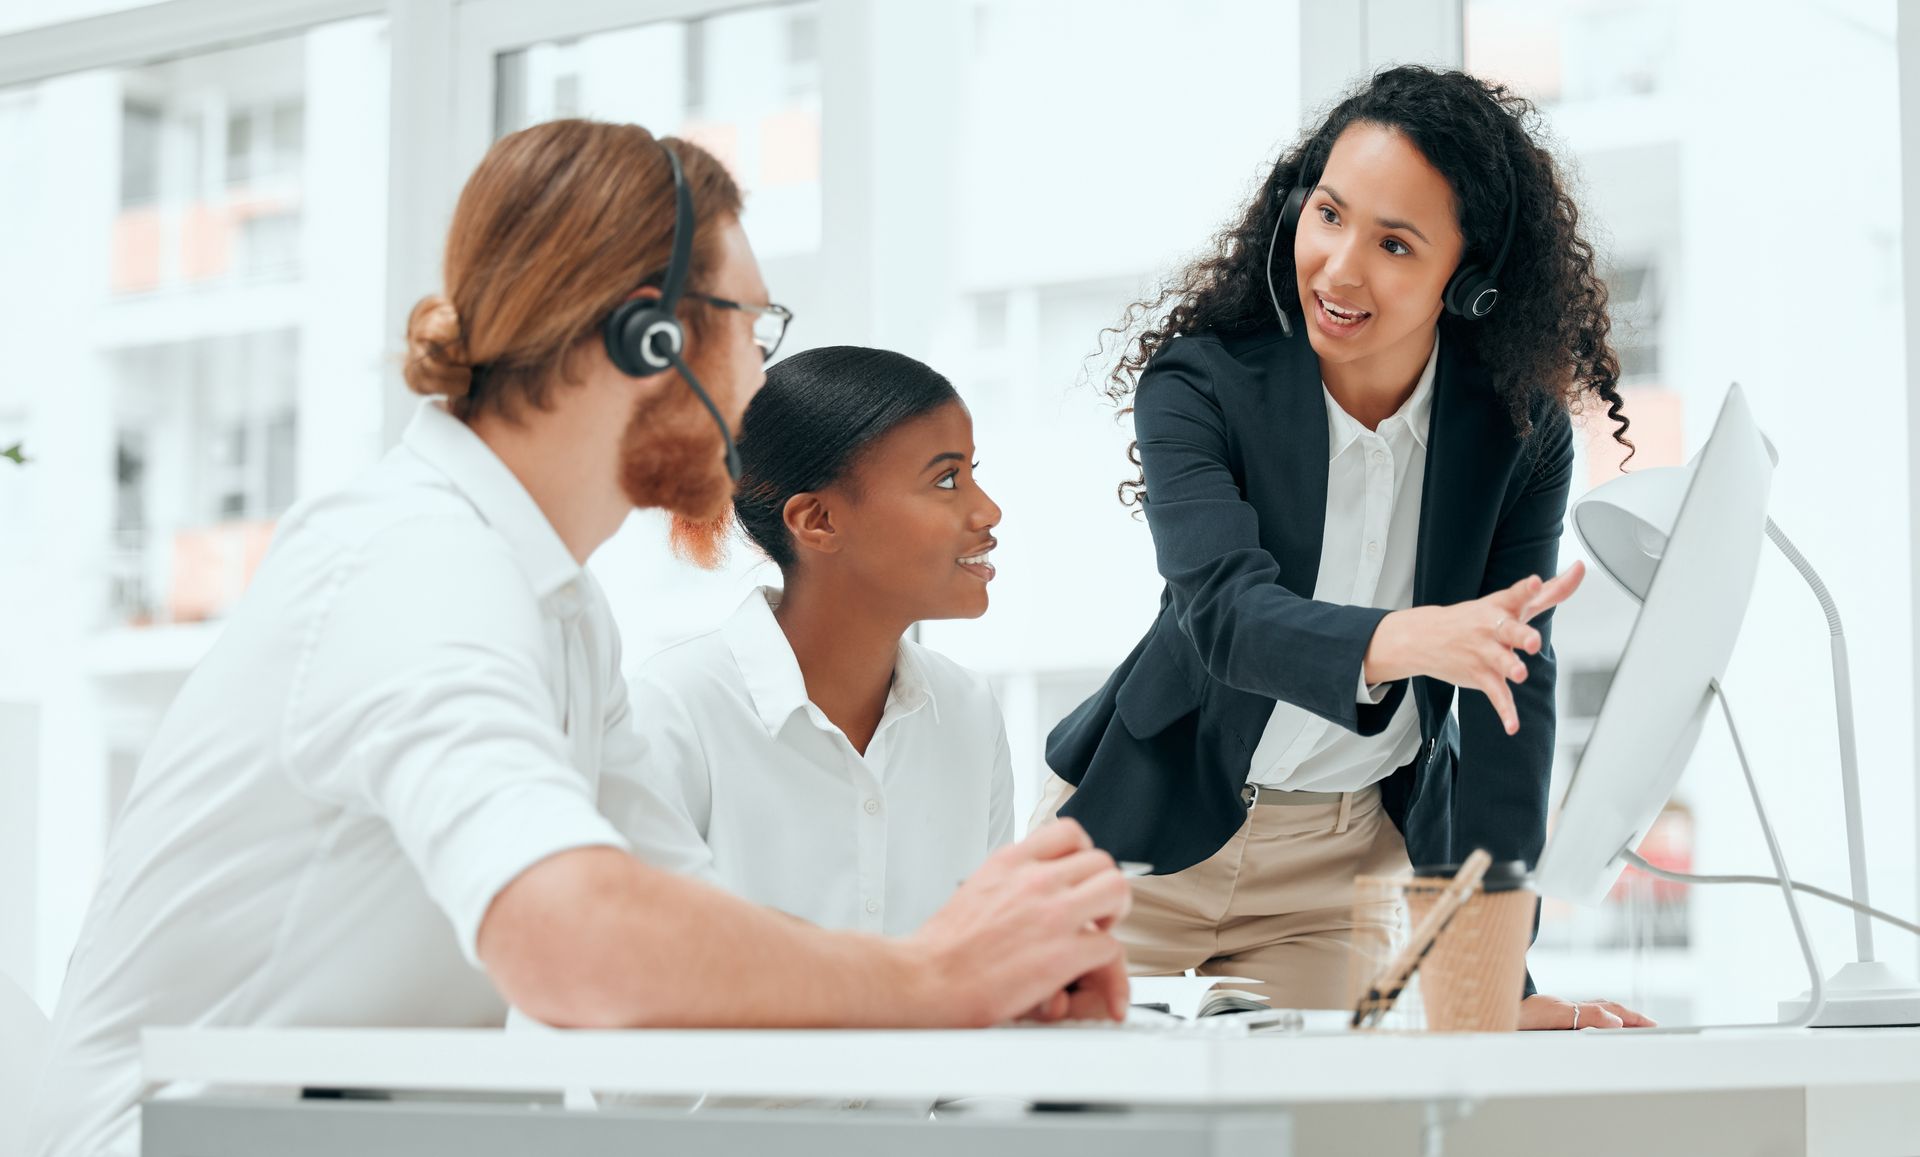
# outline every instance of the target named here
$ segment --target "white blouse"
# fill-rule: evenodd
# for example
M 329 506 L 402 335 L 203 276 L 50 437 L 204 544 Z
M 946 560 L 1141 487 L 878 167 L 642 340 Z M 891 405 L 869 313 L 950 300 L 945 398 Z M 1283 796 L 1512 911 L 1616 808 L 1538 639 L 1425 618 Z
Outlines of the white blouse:
M 1329 429 L 1328 489 L 1320 564 L 1312 598 L 1325 602 L 1398 610 L 1411 607 L 1418 532 L 1439 341 L 1437 334 L 1432 352 L 1412 394 L 1399 410 L 1371 431 L 1344 410 L 1322 384 Z M 1408 694 L 1382 733 L 1364 738 L 1286 701 L 1278 702 L 1250 760 L 1249 782 L 1280 790 L 1355 791 L 1382 780 L 1416 755 L 1420 741 L 1414 697 Z M 1387 688 L 1360 688 L 1360 701 L 1379 702 Z
M 799 664 L 773 613 L 781 592 L 765 588 L 754 591 L 721 629 L 669 649 L 647 662 L 630 687 L 642 756 L 601 780 L 601 806 L 633 843 L 636 854 L 663 867 L 699 875 L 747 898 L 825 927 L 891 934 L 910 933 L 936 911 L 991 850 L 1012 837 L 1012 782 L 1009 747 L 1000 710 L 985 679 L 937 653 L 903 639 L 883 716 L 864 757 L 808 697 Z

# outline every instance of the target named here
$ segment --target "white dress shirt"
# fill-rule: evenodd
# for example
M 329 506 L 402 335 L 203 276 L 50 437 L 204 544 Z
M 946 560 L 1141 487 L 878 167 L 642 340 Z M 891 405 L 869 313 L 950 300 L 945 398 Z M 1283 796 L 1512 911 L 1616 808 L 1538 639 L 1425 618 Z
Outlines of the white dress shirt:
M 1371 431 L 1345 411 L 1323 384 L 1329 437 L 1327 502 L 1318 574 L 1312 597 L 1318 601 L 1395 610 L 1411 607 L 1426 450 L 1439 346 L 1437 333 L 1434 347 L 1412 394 L 1397 412 Z M 1271 789 L 1337 792 L 1359 790 L 1385 778 L 1413 757 L 1421 741 L 1411 695 L 1404 697 L 1385 730 L 1366 738 L 1290 703 L 1278 701 L 1249 763 L 1249 782 Z M 1361 702 L 1380 702 L 1386 687 L 1358 687 Z
M 602 779 L 602 805 L 642 857 L 661 866 L 701 876 L 744 897 L 828 928 L 903 935 L 920 927 L 992 850 L 1012 836 L 1012 782 L 1009 747 L 1000 710 L 985 679 L 935 652 L 903 639 L 883 716 L 864 756 L 808 697 L 800 666 L 773 613 L 780 592 L 764 588 L 751 593 L 723 628 L 664 651 L 644 664 L 631 689 L 642 757 L 626 765 L 645 780 L 631 785 L 624 773 Z
M 598 585 L 575 561 L 519 481 L 468 427 L 428 401 L 394 450 L 351 487 L 290 511 L 250 590 L 169 711 L 130 789 L 56 1011 L 33 1148 L 44 1157 L 135 1153 L 138 1146 L 139 1034 L 143 1026 L 500 1026 L 506 1008 L 475 960 L 476 933 L 493 896 L 534 862 L 572 847 L 627 844 L 596 807 L 597 768 L 634 756 L 615 626 Z

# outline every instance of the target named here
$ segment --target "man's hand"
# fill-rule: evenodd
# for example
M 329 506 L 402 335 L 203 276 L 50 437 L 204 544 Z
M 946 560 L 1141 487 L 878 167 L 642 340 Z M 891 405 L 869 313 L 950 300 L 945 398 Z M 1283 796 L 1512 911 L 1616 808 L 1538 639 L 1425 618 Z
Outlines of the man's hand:
M 580 1027 L 964 1027 L 993 1025 L 1029 1013 L 1052 1018 L 1123 1018 L 1129 998 L 1123 952 L 1110 930 L 1131 906 L 1129 883 L 1075 822 L 1058 821 L 995 853 L 917 933 L 905 939 L 823 930 L 702 883 L 645 865 L 623 850 L 607 847 L 572 848 L 537 862 L 499 892 L 481 922 L 476 950 L 494 984 L 509 1003 L 546 1024 Z
M 1081 1020 L 1124 1019 L 1128 1006 L 1130 994 L 1130 981 L 1124 958 L 1120 957 L 1104 968 L 1080 978 L 1028 1012 L 1021 1018 L 1049 1023 L 1067 1019 Z
M 1000 848 L 908 942 L 949 1013 L 940 1019 L 952 1025 L 987 1026 L 1025 1015 L 1049 1021 L 1067 1017 L 1123 1020 L 1129 999 L 1124 954 L 1110 930 L 1130 909 L 1131 891 L 1110 855 L 1094 848 L 1084 830 L 1073 820 L 1055 820 L 1019 843 Z

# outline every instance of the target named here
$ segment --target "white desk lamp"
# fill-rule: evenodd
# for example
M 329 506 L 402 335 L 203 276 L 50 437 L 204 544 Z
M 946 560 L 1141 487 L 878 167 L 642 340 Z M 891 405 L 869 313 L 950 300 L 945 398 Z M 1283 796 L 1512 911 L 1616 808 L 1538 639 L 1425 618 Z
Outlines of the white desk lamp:
M 1767 536 L 1808 583 L 1826 614 L 1830 633 L 1842 783 L 1855 914 L 1857 960 L 1843 966 L 1825 985 L 1825 1007 L 1812 1023 L 1818 1027 L 1920 1024 L 1920 987 L 1875 958 L 1871 918 L 1861 909 L 1869 902 L 1849 672 L 1844 633 L 1835 604 L 1816 572 L 1770 518 L 1765 527 Z M 1573 505 L 1575 531 L 1598 568 L 1639 603 L 1644 600 L 1691 482 L 1692 464 L 1636 471 L 1606 482 Z M 1780 1002 L 1779 1014 L 1783 1022 L 1797 1018 L 1811 996 L 1805 992 L 1796 1000 Z M 1777 464 L 1777 453 L 1769 441 L 1767 451 Z

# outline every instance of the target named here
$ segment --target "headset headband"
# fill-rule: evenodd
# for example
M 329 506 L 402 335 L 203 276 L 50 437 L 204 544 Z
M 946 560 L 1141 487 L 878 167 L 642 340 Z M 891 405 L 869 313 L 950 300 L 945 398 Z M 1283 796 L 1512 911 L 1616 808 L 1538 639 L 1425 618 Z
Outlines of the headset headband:
M 675 212 L 668 269 L 656 308 L 669 317 L 673 315 L 684 289 L 690 261 L 694 219 L 691 194 L 684 177 L 682 165 L 674 150 L 663 141 L 656 141 L 670 164 L 675 200 Z
M 1517 193 L 1517 182 L 1513 167 L 1510 163 L 1507 167 L 1507 209 L 1504 236 L 1498 253 L 1488 272 L 1489 278 L 1497 278 L 1507 258 L 1516 232 L 1518 212 Z

